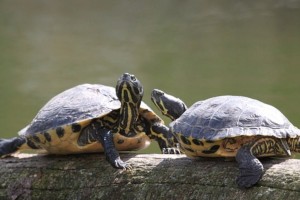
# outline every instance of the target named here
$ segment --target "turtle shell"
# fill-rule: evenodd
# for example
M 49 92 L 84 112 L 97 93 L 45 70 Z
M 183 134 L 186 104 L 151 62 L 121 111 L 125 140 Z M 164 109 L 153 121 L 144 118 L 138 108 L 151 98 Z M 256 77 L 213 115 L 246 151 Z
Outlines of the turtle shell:
M 103 152 L 103 146 L 98 142 L 89 142 L 85 144 L 80 144 L 77 142 L 80 135 L 81 130 L 89 125 L 95 118 L 99 119 L 107 115 L 113 111 L 120 109 L 121 104 L 116 95 L 115 88 L 98 84 L 82 84 L 62 92 L 51 99 L 48 103 L 44 105 L 29 125 L 19 131 L 19 135 L 22 135 L 32 142 L 34 142 L 34 146 L 47 150 L 48 153 L 61 154 L 97 152 Z M 150 143 L 150 138 L 142 131 L 133 137 L 127 137 L 118 133 L 114 136 L 114 140 L 117 150 L 123 151 L 136 150 L 146 148 Z M 164 122 L 143 102 L 142 102 L 139 111 L 142 118 L 149 121 Z M 142 119 L 140 123 L 145 123 Z
M 18 133 L 21 135 L 28 135 L 33 134 L 47 130 L 81 121 L 95 118 L 100 117 L 105 115 L 113 110 L 120 108 L 120 103 L 115 93 L 115 88 L 103 85 L 97 84 L 82 84 L 67 90 L 57 95 L 51 99 L 48 103 L 44 105 L 29 125 L 23 129 Z
M 19 135 L 30 135 L 48 130 L 82 121 L 88 121 L 88 120 L 101 117 L 111 112 L 120 108 L 121 104 L 116 95 L 115 88 L 99 84 L 82 84 L 66 90 L 52 98 L 50 101 L 43 106 L 29 125 L 19 131 Z M 143 111 L 143 117 L 150 118 L 154 119 L 158 121 L 163 122 L 143 101 L 139 109 Z
M 300 131 L 295 127 L 289 121 L 279 110 L 272 106 L 251 98 L 239 96 L 218 96 L 220 97 L 215 97 L 202 101 L 197 102 L 193 105 L 179 118 L 170 124 L 171 129 L 175 134 L 180 135 L 186 138 L 210 141 L 214 141 L 241 136 L 254 136 L 258 135 L 263 136 L 271 136 L 279 138 L 285 138 L 289 137 L 294 138 L 300 135 Z

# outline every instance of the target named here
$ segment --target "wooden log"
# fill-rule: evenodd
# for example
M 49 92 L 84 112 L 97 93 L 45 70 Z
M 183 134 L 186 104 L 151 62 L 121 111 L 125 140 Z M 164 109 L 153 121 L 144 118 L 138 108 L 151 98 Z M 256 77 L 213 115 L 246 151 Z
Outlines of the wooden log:
M 13 157 L 2 159 L 0 161 L 1 166 L 0 171 L 0 199 L 56 199 L 58 200 L 89 199 L 183 199 L 270 199 L 275 200 L 290 199 L 300 199 L 300 160 L 294 159 L 266 159 L 262 161 L 265 168 L 265 174 L 259 183 L 252 188 L 240 190 L 235 183 L 235 179 L 239 172 L 235 161 L 226 162 L 220 159 L 211 159 L 193 160 L 181 155 L 139 154 L 121 154 L 122 159 L 132 165 L 132 170 L 118 170 L 111 167 L 105 160 L 103 154 L 87 154 L 63 156 L 19 154 Z

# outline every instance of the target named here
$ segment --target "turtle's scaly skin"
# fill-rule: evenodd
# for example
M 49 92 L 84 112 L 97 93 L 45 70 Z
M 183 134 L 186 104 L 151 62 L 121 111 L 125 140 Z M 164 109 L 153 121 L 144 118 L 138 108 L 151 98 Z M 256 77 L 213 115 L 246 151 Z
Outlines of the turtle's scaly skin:
M 197 102 L 188 109 L 181 100 L 156 89 L 153 90 L 151 98 L 156 107 L 160 109 L 162 113 L 173 121 L 170 125 L 170 131 L 174 136 L 180 145 L 180 150 L 188 156 L 193 158 L 200 157 L 235 157 L 240 169 L 240 174 L 237 179 L 237 183 L 239 187 L 246 188 L 251 187 L 259 181 L 263 174 L 263 166 L 257 157 L 278 156 L 291 156 L 291 151 L 300 152 L 300 130 L 291 124 L 287 118 L 277 109 L 274 107 L 254 99 L 238 96 L 220 96 Z

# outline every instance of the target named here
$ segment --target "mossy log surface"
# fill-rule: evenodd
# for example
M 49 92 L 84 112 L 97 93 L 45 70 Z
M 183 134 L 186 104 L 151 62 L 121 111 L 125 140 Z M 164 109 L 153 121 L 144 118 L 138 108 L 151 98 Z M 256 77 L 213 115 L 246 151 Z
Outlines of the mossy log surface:
M 130 164 L 133 168 L 127 171 L 114 169 L 106 162 L 103 154 L 89 154 L 60 156 L 19 154 L 13 157 L 1 159 L 0 177 L 1 181 L 0 190 L 0 199 L 55 199 L 59 200 L 88 199 L 205 199 L 281 199 L 300 199 L 300 160 L 292 159 L 266 159 L 262 161 L 265 168 L 265 174 L 259 183 L 252 188 L 242 190 L 238 188 L 235 183 L 235 179 L 239 172 L 235 161 L 226 162 L 219 159 L 214 159 L 192 160 L 184 156 L 151 154 L 121 154 L 122 159 Z

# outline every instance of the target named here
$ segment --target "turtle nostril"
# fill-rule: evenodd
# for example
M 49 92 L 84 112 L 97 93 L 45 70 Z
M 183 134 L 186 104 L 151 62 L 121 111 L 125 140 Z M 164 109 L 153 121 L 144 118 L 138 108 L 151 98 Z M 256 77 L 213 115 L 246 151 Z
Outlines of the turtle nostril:
M 154 91 L 157 95 L 161 96 L 164 95 L 164 92 L 160 90 L 156 89 Z
M 131 78 L 131 75 L 128 73 L 124 73 L 121 77 L 121 79 L 124 79 L 122 80 L 127 79 Z

